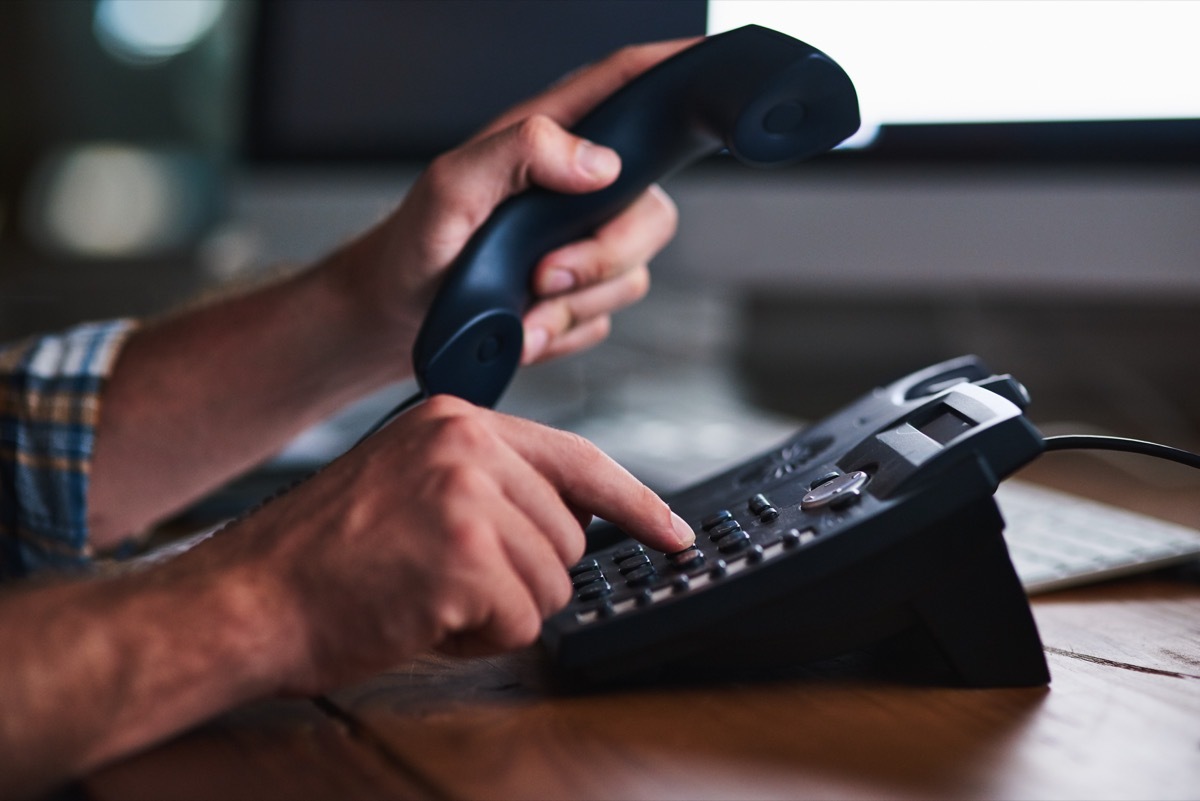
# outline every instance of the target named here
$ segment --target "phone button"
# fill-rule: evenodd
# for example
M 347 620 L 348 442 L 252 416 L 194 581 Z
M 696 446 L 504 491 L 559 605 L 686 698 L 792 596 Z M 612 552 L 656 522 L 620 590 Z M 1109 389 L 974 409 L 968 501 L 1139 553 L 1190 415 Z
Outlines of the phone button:
M 642 553 L 621 561 L 618 570 L 623 575 L 628 575 L 633 571 L 650 564 L 650 558 L 646 553 Z
M 701 528 L 705 531 L 709 531 L 717 526 L 733 520 L 733 515 L 729 510 L 723 509 L 705 518 L 701 522 Z
M 572 577 L 572 583 L 575 588 L 579 588 L 596 581 L 603 579 L 603 575 L 601 571 L 597 569 L 578 574 Z
M 747 505 L 749 510 L 752 514 L 757 515 L 774 506 L 772 502 L 768 500 L 764 494 L 758 493 L 750 498 Z
M 856 471 L 840 475 L 814 488 L 801 499 L 801 509 L 808 511 L 820 509 L 830 506 L 840 506 L 857 501 L 861 496 L 862 490 L 869 480 L 869 475 L 862 471 Z
M 740 524 L 735 520 L 729 520 L 714 527 L 709 533 L 710 539 L 714 541 L 718 541 L 726 536 L 737 532 L 741 530 Z
M 695 545 L 682 551 L 674 553 L 668 555 L 668 560 L 676 570 L 685 570 L 698 565 L 704 561 L 704 554 Z
M 634 543 L 617 549 L 613 554 L 613 559 L 619 563 L 636 556 L 640 554 L 644 554 L 644 548 L 639 544 Z
M 595 581 L 579 589 L 577 596 L 578 600 L 585 602 L 607 596 L 613 592 L 611 585 L 605 581 Z
M 632 586 L 637 586 L 649 583 L 656 575 L 656 571 L 653 565 L 649 564 L 643 564 L 625 574 L 626 582 Z

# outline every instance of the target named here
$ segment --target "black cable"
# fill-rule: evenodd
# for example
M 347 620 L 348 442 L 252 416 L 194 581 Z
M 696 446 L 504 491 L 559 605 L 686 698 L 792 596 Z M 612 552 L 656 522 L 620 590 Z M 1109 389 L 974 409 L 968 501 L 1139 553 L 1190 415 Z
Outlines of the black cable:
M 1059 435 L 1045 438 L 1046 451 L 1054 451 L 1083 449 L 1092 450 L 1103 450 L 1127 452 L 1157 457 L 1200 469 L 1200 455 L 1178 448 L 1140 440 L 1117 437 L 1094 435 Z
M 385 414 L 368 429 L 348 450 L 352 449 L 376 433 L 397 417 L 419 402 L 425 399 L 425 395 L 423 391 L 418 390 L 415 394 L 402 401 Z

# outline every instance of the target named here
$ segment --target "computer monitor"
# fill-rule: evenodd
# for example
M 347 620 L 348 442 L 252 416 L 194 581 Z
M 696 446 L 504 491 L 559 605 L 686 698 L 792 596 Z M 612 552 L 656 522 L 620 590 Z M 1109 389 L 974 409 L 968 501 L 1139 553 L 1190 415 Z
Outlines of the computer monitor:
M 790 170 L 762 173 L 714 160 L 673 177 L 666 186 L 682 210 L 679 236 L 656 261 L 656 281 L 849 297 L 1065 296 L 1200 295 L 1198 214 L 1200 210 L 1200 50 L 1190 42 L 1200 15 L 1198 0 L 763 0 L 404 0 L 263 0 L 257 25 L 247 130 L 247 180 L 241 204 L 260 231 L 268 259 L 300 260 L 335 244 L 397 193 L 395 174 L 413 174 L 429 157 L 458 143 L 506 106 L 624 43 L 714 32 L 752 22 L 783 30 L 827 52 L 845 68 L 859 89 L 865 133 L 840 149 Z M 304 182 L 293 167 L 319 166 L 322 178 Z M 319 208 L 313 225 L 295 221 Z M 353 184 L 337 183 L 352 171 Z
M 753 22 L 787 32 L 829 53 L 849 72 L 859 91 L 865 126 L 840 157 L 845 162 L 879 161 L 1200 162 L 1200 93 L 1194 89 L 1200 58 L 1193 34 L 1200 29 L 1200 3 L 1188 0 L 1040 0 L 1034 3 L 1005 0 L 608 0 L 407 0 L 398 3 L 367 0 L 262 0 L 255 30 L 247 122 L 246 153 L 253 162 L 390 162 L 420 160 L 452 147 L 498 112 L 580 66 L 628 43 L 717 32 Z

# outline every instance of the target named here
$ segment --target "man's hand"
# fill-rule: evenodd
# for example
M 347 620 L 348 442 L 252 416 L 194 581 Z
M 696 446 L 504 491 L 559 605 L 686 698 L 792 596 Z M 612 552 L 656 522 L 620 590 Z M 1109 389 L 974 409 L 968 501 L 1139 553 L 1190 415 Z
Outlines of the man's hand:
M 8 794 L 33 797 L 58 783 L 252 699 L 280 693 L 317 693 L 388 668 L 431 648 L 464 656 L 525 646 L 537 637 L 542 620 L 566 604 L 572 591 L 565 569 L 582 555 L 584 526 L 594 513 L 610 520 L 655 549 L 674 552 L 694 542 L 694 534 L 658 497 L 584 439 L 440 395 L 409 411 L 307 481 L 181 556 L 155 567 L 109 579 L 53 582 L 0 596 L 0 625 L 6 665 L 0 677 L 0 769 Z
M 123 350 L 104 395 L 89 497 L 91 540 L 96 547 L 111 546 L 269 457 L 305 428 L 382 385 L 406 377 L 413 341 L 444 271 L 500 201 L 535 184 L 563 192 L 588 192 L 607 186 L 620 171 L 616 154 L 566 133 L 565 128 L 635 75 L 693 42 L 682 41 L 628 48 L 569 77 L 545 93 L 513 109 L 460 148 L 436 159 L 392 216 L 324 260 L 316 269 L 142 326 Z M 648 281 L 646 262 L 673 235 L 675 208 L 661 191 L 653 188 L 592 236 L 549 253 L 537 267 L 534 283 L 542 299 L 526 314 L 526 362 L 563 354 L 591 345 L 607 333 L 610 313 L 644 295 Z
M 500 202 L 535 185 L 563 193 L 589 193 L 609 185 L 621 171 L 617 153 L 572 135 L 566 130 L 599 102 L 652 65 L 695 42 L 695 39 L 626 48 L 562 81 L 548 91 L 510 110 L 460 147 L 434 160 L 393 215 L 330 260 L 345 270 L 350 291 L 383 322 L 386 329 L 410 345 L 445 270 Z M 574 352 L 600 342 L 610 330 L 610 314 L 642 298 L 649 287 L 648 261 L 674 236 L 678 214 L 670 198 L 656 185 L 593 235 L 547 254 L 536 267 L 532 287 L 539 300 L 525 317 L 525 363 Z
M 383 669 L 430 647 L 465 655 L 511 648 L 533 641 L 544 618 L 567 602 L 571 589 L 564 569 L 583 552 L 583 525 L 594 514 L 610 520 L 655 549 L 674 552 L 695 539 L 664 502 L 588 443 L 577 437 L 445 398 L 434 398 L 406 414 L 304 484 L 169 564 L 113 579 L 51 583 L 0 597 L 0 625 L 8 667 L 0 686 L 0 771 L 12 793 L 29 795 L 253 698 L 282 691 L 313 692 Z M 590 192 L 609 184 L 620 170 L 615 154 L 570 135 L 564 128 L 634 76 L 690 41 L 623 50 L 510 112 L 466 144 L 436 161 L 394 215 L 311 271 L 145 325 L 131 337 L 106 385 L 88 486 L 90 544 L 112 546 L 266 458 L 299 432 L 359 396 L 395 378 L 446 267 L 500 201 L 535 184 L 561 192 Z M 560 248 L 539 263 L 533 284 L 542 299 L 527 315 L 527 361 L 572 352 L 604 337 L 610 313 L 644 294 L 647 261 L 674 233 L 675 208 L 653 188 L 589 239 Z
M 505 651 L 532 643 L 544 619 L 568 603 L 572 591 L 565 569 L 583 555 L 584 527 L 594 514 L 611 521 L 653 548 L 670 553 L 692 544 L 695 534 L 655 494 L 591 444 L 577 436 L 473 406 L 450 396 L 438 396 L 410 411 L 297 488 L 188 556 L 223 559 L 227 548 L 236 560 L 221 571 L 252 576 L 255 585 L 277 588 L 275 609 L 292 610 L 289 622 L 263 622 L 293 632 L 279 641 L 295 644 L 295 652 L 284 653 L 284 689 L 311 693 L 375 672 L 430 648 L 461 655 Z

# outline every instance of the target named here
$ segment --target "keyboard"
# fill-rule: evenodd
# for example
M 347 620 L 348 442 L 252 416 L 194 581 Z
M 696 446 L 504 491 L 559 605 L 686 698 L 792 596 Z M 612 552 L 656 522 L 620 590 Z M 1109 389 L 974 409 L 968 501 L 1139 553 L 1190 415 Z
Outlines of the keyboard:
M 1161 568 L 1200 557 L 1200 531 L 1017 480 L 1009 480 L 1000 486 L 996 499 L 1006 522 L 1004 534 L 1014 566 L 1027 592 L 1031 595 Z

